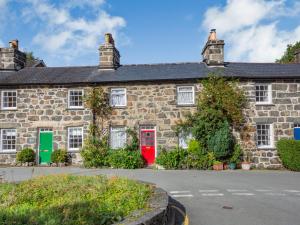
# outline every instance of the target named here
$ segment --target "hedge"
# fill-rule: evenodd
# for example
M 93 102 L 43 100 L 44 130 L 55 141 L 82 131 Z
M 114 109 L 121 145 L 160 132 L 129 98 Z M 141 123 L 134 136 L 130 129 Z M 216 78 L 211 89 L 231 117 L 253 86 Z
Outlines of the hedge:
M 295 140 L 283 139 L 282 139 L 277 142 L 277 150 L 280 158 L 284 167 L 285 167 L 288 169 L 295 171 L 300 171 L 300 141 Z

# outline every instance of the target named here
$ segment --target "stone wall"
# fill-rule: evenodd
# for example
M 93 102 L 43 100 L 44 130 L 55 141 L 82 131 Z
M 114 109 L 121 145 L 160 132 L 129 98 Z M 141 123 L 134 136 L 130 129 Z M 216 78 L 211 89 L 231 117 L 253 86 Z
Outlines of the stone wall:
M 53 128 L 54 136 L 54 149 L 62 148 L 67 149 L 67 128 L 71 126 L 83 126 L 85 138 L 87 134 L 88 127 L 92 119 L 91 111 L 86 108 L 82 110 L 70 110 L 67 106 L 67 98 L 69 87 L 63 86 L 29 86 L 18 88 L 17 111 L 0 111 L 0 128 L 17 128 L 17 149 L 18 151 L 25 147 L 38 148 L 38 128 L 44 128 L 49 127 Z M 110 88 L 117 87 L 124 87 L 127 91 L 127 106 L 113 109 L 110 119 L 105 122 L 107 129 L 111 126 L 124 126 L 139 129 L 139 125 L 152 125 L 156 126 L 157 146 L 158 151 L 163 148 L 170 149 L 176 147 L 178 143 L 178 138 L 175 133 L 174 129 L 178 121 L 196 110 L 196 106 L 178 106 L 176 100 L 176 91 L 178 85 L 194 85 L 197 92 L 201 91 L 201 85 L 194 83 L 160 83 L 151 82 L 145 83 L 109 85 L 103 87 L 108 93 Z M 241 80 L 241 87 L 245 89 L 249 102 L 245 113 L 247 120 L 241 132 L 236 133 L 237 138 L 242 144 L 245 150 L 251 152 L 254 166 L 259 167 L 280 167 L 281 165 L 275 148 L 269 149 L 257 149 L 256 144 L 256 123 L 260 122 L 264 122 L 273 124 L 274 130 L 274 142 L 284 137 L 292 137 L 294 123 L 300 123 L 300 117 L 299 113 L 300 105 L 300 84 L 299 80 L 272 80 L 273 105 L 255 105 L 255 81 L 247 80 Z M 15 154 L 0 154 L 0 163 L 11 163 L 15 161 Z M 73 161 L 77 163 L 81 161 L 79 153 L 72 153 Z M 85 92 L 88 91 L 89 87 L 76 87 L 83 88 Z M 267 80 L 259 82 L 271 82 Z

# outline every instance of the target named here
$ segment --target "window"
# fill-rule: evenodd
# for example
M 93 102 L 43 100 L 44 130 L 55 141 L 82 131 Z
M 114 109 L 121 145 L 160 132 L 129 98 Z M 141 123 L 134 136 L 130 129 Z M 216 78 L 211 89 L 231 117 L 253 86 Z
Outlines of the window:
M 127 102 L 126 104 L 126 89 L 124 88 L 113 88 L 112 90 L 111 88 L 110 102 L 111 106 L 117 107 L 121 107 L 126 106 Z
M 179 147 L 184 148 L 182 149 L 186 149 L 188 148 L 188 144 L 189 142 L 192 138 L 192 134 L 191 133 L 187 133 L 181 132 L 179 134 Z
M 7 91 L 2 91 L 1 106 L 2 109 L 16 109 L 17 107 L 17 91 L 11 90 L 5 90 Z
M 82 148 L 83 138 L 83 128 L 81 127 L 72 127 L 68 128 L 68 149 L 71 150 L 80 150 L 78 149 Z
M 177 101 L 178 105 L 189 105 L 194 104 L 194 87 L 192 86 L 179 86 L 181 87 L 177 87 Z
M 68 104 L 69 108 L 74 109 L 78 109 L 83 108 L 83 90 L 69 90 L 68 100 Z
M 125 127 L 111 127 L 110 138 L 110 146 L 112 149 L 116 149 L 125 147 L 126 143 L 126 131 Z
M 15 151 L 16 149 L 16 129 L 2 129 L 1 132 L 1 138 L 0 136 L 1 142 L 1 146 L 0 150 L 3 152 L 8 151 Z
M 272 124 L 258 124 L 256 125 L 257 137 L 257 144 L 258 148 L 274 147 L 273 146 L 273 129 Z
M 256 92 L 255 93 L 256 99 L 256 103 L 259 104 L 271 104 L 272 102 L 272 94 L 271 85 L 269 84 L 257 84 L 255 87 Z

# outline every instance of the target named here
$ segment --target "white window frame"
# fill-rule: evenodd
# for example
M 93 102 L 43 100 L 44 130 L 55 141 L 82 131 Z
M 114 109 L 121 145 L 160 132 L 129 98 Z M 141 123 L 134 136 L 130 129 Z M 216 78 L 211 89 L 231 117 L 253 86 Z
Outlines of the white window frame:
M 17 97 L 18 93 L 17 95 L 17 90 L 2 90 L 1 93 L 1 109 L 4 110 L 13 110 L 17 109 Z M 14 107 L 5 107 L 4 104 L 4 92 L 15 92 L 16 94 L 16 106 Z
M 177 105 L 194 105 L 195 103 L 195 87 L 191 85 L 183 85 L 181 86 L 177 86 Z M 185 103 L 179 102 L 179 93 L 183 92 L 179 90 L 181 89 L 179 88 L 192 88 L 192 104 L 191 102 L 187 103 Z
M 4 129 L 0 129 L 0 153 L 5 153 L 16 152 L 16 147 L 17 143 L 16 145 L 17 139 L 17 130 L 14 128 L 6 128 Z M 6 130 L 14 130 L 15 134 L 15 148 L 13 149 L 3 149 L 3 131 Z
M 265 105 L 272 104 L 272 84 L 262 83 L 259 83 L 255 84 L 255 101 L 257 105 Z M 257 97 L 256 94 L 256 87 L 259 86 L 267 86 L 268 90 L 267 91 L 268 94 L 267 99 L 268 97 L 267 101 L 257 101 L 256 98 Z
M 68 91 L 68 108 L 71 109 L 83 109 L 84 107 L 84 103 L 83 99 L 84 95 L 84 90 L 82 89 L 71 89 L 69 90 Z M 73 91 L 81 91 L 82 93 L 82 106 L 71 106 L 70 103 L 70 99 L 71 95 L 69 94 Z
M 193 138 L 192 133 L 190 132 L 180 132 L 178 136 L 178 145 L 180 148 L 187 149 L 188 147 L 188 142 L 192 140 Z M 181 144 L 184 143 L 184 145 Z M 183 139 L 185 140 L 182 140 Z
M 273 124 L 267 123 L 259 123 L 257 124 L 256 125 L 256 144 L 258 149 L 267 149 L 274 148 L 274 128 Z M 269 125 L 270 144 L 268 145 L 258 145 L 258 131 L 257 126 L 260 125 Z
M 115 107 L 126 107 L 127 105 L 127 92 L 126 88 L 111 88 L 110 91 L 110 106 Z M 113 105 L 112 103 L 112 99 L 113 93 L 111 93 L 115 90 L 123 90 L 124 92 L 125 102 L 124 100 L 124 105 Z
M 67 147 L 68 151 L 76 151 L 80 150 L 83 146 L 84 137 L 83 132 L 83 127 L 68 127 L 67 134 L 68 141 L 67 144 L 68 146 Z M 77 148 L 70 148 L 70 132 L 71 134 L 70 130 L 72 129 L 80 129 L 81 131 L 82 144 L 81 147 Z
M 127 140 L 127 136 L 126 127 L 124 126 L 111 126 L 110 129 L 110 141 L 109 145 L 110 143 L 110 147 L 111 149 L 115 149 L 124 148 L 126 146 Z M 113 138 L 112 133 L 116 131 L 113 131 L 118 129 L 124 129 L 124 135 L 125 133 L 124 138 L 125 138 L 124 142 L 124 145 L 120 147 L 116 148 L 113 148 L 112 141 L 113 141 L 112 138 L 112 136 Z

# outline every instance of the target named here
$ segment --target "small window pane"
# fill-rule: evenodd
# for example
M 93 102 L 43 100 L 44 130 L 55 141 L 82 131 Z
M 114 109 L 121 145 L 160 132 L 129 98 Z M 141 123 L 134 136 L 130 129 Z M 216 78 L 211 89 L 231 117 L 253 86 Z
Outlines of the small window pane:
M 194 104 L 194 88 L 192 87 L 185 86 L 183 87 L 178 87 L 177 97 L 177 101 L 179 105 L 190 104 Z
M 3 151 L 8 150 L 15 150 L 16 148 L 16 129 L 4 129 L 2 130 L 1 131 L 1 139 L 2 149 Z
M 15 91 L 3 91 L 2 94 L 2 108 L 7 109 L 15 109 L 17 106 L 17 92 Z
M 125 88 L 121 88 L 123 89 L 111 89 L 111 98 L 110 100 L 111 106 L 126 106 L 126 92 Z
M 260 147 L 264 147 L 271 146 L 271 125 L 269 124 L 259 124 L 255 127 L 257 127 L 257 146 Z
M 126 143 L 126 131 L 125 127 L 113 127 L 111 128 L 110 139 L 110 145 L 112 149 L 116 149 L 125 147 Z
M 271 98 L 271 86 L 267 84 L 260 84 L 255 86 L 256 90 L 256 102 L 267 103 L 269 103 Z
M 72 128 L 69 128 L 68 131 L 68 139 L 69 143 L 68 148 L 71 150 L 78 150 L 82 147 L 83 139 L 83 129 L 80 127 L 76 127 Z
M 186 149 L 188 148 L 188 144 L 189 142 L 192 138 L 192 134 L 191 133 L 187 133 L 181 132 L 179 134 L 179 147 L 184 148 L 182 149 Z
M 83 106 L 83 90 L 72 90 L 70 91 L 69 92 L 69 107 L 72 108 L 82 108 Z

